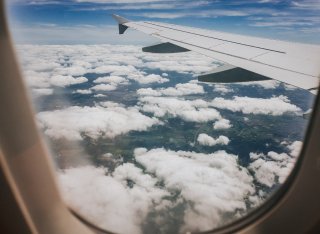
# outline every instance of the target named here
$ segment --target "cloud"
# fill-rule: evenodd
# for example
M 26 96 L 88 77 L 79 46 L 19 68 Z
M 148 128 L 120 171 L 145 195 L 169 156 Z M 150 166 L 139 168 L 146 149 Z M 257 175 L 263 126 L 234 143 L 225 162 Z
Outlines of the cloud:
M 118 76 L 108 76 L 104 77 L 100 77 L 93 81 L 95 83 L 102 83 L 119 84 L 128 84 L 128 82 L 125 78 Z
M 157 55 L 142 53 L 139 46 L 92 45 L 90 46 L 78 45 L 74 46 L 22 46 L 29 62 L 23 62 L 27 69 L 29 83 L 36 92 L 49 95 L 54 87 L 51 78 L 56 75 L 61 76 L 57 82 L 67 86 L 77 82 L 77 75 L 83 74 L 95 85 L 90 89 L 78 89 L 73 87 L 72 91 L 81 94 L 92 94 L 95 99 L 88 95 L 88 103 L 96 101 L 92 106 L 72 106 L 61 109 L 40 112 L 37 116 L 39 125 L 50 138 L 79 141 L 89 137 L 95 140 L 101 138 L 115 138 L 133 131 L 147 131 L 158 125 L 164 124 L 166 118 L 180 118 L 185 121 L 205 124 L 191 124 L 197 126 L 206 126 L 218 130 L 228 129 L 232 126 L 229 120 L 223 118 L 217 108 L 248 114 L 282 115 L 287 113 L 299 114 L 301 110 L 290 102 L 286 96 L 278 96 L 270 98 L 252 98 L 248 97 L 216 98 L 211 101 L 212 90 L 194 80 L 189 81 L 190 76 L 179 74 L 179 85 L 175 79 L 175 72 L 187 74 L 198 74 L 209 71 L 218 65 L 217 61 L 192 53 L 168 55 Z M 294 160 L 298 155 L 301 142 L 295 142 L 289 145 L 285 143 L 282 147 L 286 147 L 285 152 L 251 152 L 249 168 L 245 168 L 239 164 L 237 156 L 221 151 L 210 154 L 162 149 L 136 149 L 132 160 L 136 165 L 126 162 L 120 154 L 105 152 L 100 156 L 112 161 L 120 158 L 111 169 L 90 167 L 67 168 L 59 172 L 65 198 L 69 204 L 100 226 L 115 232 L 126 233 L 142 233 L 146 224 L 154 223 L 165 233 L 170 233 L 165 229 L 167 224 L 178 219 L 182 224 L 181 232 L 194 231 L 204 231 L 224 224 L 230 221 L 229 217 L 238 217 L 260 201 L 255 186 L 258 181 L 259 187 L 272 187 L 284 181 L 294 164 Z M 129 90 L 134 96 L 133 104 L 138 98 L 138 103 L 133 107 L 108 101 L 103 91 L 114 90 L 120 85 L 130 84 L 147 88 L 136 90 Z M 226 145 L 230 142 L 229 137 L 216 135 L 212 138 L 199 128 L 198 144 L 210 146 L 217 144 Z M 276 88 L 279 83 L 271 82 L 249 84 L 265 88 Z M 217 92 L 224 93 L 231 91 L 227 85 L 213 85 Z M 209 91 L 203 100 L 196 94 L 205 94 L 204 87 Z M 164 85 L 158 85 L 167 81 L 171 78 L 171 82 Z
M 40 88 L 49 88 L 51 85 L 49 81 L 49 74 L 44 72 L 38 72 L 31 70 L 26 70 L 23 72 L 25 80 L 27 83 L 29 87 Z
M 301 109 L 293 104 L 291 104 L 287 97 L 281 95 L 277 97 L 273 97 L 269 99 L 257 98 L 243 97 L 239 97 L 235 96 L 233 99 L 229 100 L 222 98 L 216 98 L 211 102 L 211 106 L 222 109 L 226 109 L 235 112 L 241 112 L 245 114 L 256 114 L 254 115 L 260 114 L 277 116 L 286 114 L 287 113 L 296 114 L 300 114 Z
M 37 114 L 37 118 L 41 127 L 46 135 L 55 139 L 64 138 L 71 140 L 81 140 L 85 135 L 95 139 L 102 137 L 113 138 L 119 135 L 127 133 L 131 131 L 145 131 L 153 125 L 157 125 L 162 123 L 157 119 L 148 117 L 142 114 L 135 107 L 126 108 L 119 106 L 107 107 L 107 108 L 100 106 L 91 107 L 85 106 L 86 107 L 72 106 L 65 109 L 41 112 Z
M 93 92 L 90 90 L 83 90 L 79 89 L 75 91 L 72 93 L 86 94 L 90 94 Z
M 229 87 L 225 85 L 221 84 L 215 84 L 214 87 L 214 91 L 219 92 L 222 94 L 224 94 L 228 93 L 233 92 L 233 91 L 234 90 Z
M 38 89 L 32 89 L 32 94 L 36 97 L 51 95 L 53 94 L 53 90 L 48 88 L 42 88 Z
M 233 212 L 246 209 L 246 200 L 248 196 L 252 198 L 255 191 L 251 184 L 252 180 L 246 169 L 238 166 L 237 157 L 222 151 L 208 155 L 191 152 L 177 151 L 167 151 L 163 149 L 154 149 L 149 151 L 140 148 L 135 150 L 135 158 L 146 169 L 147 173 L 130 163 L 126 163 L 117 167 L 112 173 L 103 168 L 96 168 L 92 166 L 66 169 L 58 174 L 63 196 L 67 203 L 90 220 L 92 220 L 99 226 L 118 233 L 141 233 L 142 225 L 150 212 L 161 210 L 167 214 L 184 199 L 187 204 L 184 213 L 184 225 L 181 231 L 208 230 L 222 224 L 223 219 L 220 213 Z M 180 198 L 172 201 L 165 199 L 172 196 L 171 192 L 178 192 Z M 160 188 L 156 185 L 160 180 L 164 180 L 164 188 Z M 156 174 L 153 178 L 149 173 Z M 123 220 L 126 220 L 126 225 L 123 225 Z M 130 186 L 127 181 L 132 181 Z M 88 190 L 95 193 L 87 193 Z
M 186 121 L 195 122 L 204 122 L 221 119 L 220 113 L 216 110 L 212 108 L 208 108 L 208 103 L 204 101 L 199 99 L 195 100 L 187 100 L 174 98 L 164 97 L 141 97 L 139 100 L 140 109 L 145 112 L 153 113 L 157 117 L 163 117 L 167 114 L 173 117 L 179 117 Z
M 78 2 L 83 3 L 81 2 L 88 3 L 144 3 L 157 2 L 160 0 L 75 0 L 75 2 Z
M 88 25 L 91 27 L 86 27 L 82 24 L 69 26 L 65 25 L 53 25 L 52 27 L 36 24 L 22 25 L 16 24 L 11 28 L 12 30 L 13 38 L 17 44 L 49 44 L 53 45 L 84 44 L 90 44 L 94 45 L 99 44 L 128 44 L 141 45 L 145 44 L 156 43 L 158 40 L 150 36 L 146 35 L 134 30 L 128 30 L 126 33 L 126 38 L 118 34 L 118 29 L 116 23 L 109 25 Z
M 109 108 L 122 107 L 126 107 L 122 104 L 116 103 L 117 102 L 107 101 L 103 101 L 105 102 L 100 102 L 99 105 L 103 107 Z
M 303 144 L 301 141 L 294 141 L 293 143 L 287 146 L 290 151 L 290 154 L 291 156 L 296 158 L 297 157 L 298 157 L 302 148 Z
M 197 141 L 198 141 L 200 145 L 209 146 L 213 146 L 219 144 L 224 145 L 228 145 L 230 141 L 228 137 L 224 136 L 220 136 L 216 139 L 215 139 L 208 135 L 203 133 L 202 133 L 198 135 Z
M 149 13 L 140 13 L 136 14 L 136 16 L 140 16 L 148 18 L 152 18 L 165 19 L 173 19 L 186 17 L 190 16 L 190 13 L 169 13 L 165 12 L 153 13 L 147 12 Z
M 221 150 L 211 154 L 205 154 L 192 152 L 167 150 L 160 148 L 149 150 L 137 147 L 134 151 L 134 157 L 143 168 L 139 168 L 129 162 L 118 166 L 112 171 L 102 167 L 98 168 L 91 166 L 65 169 L 59 172 L 59 181 L 64 199 L 72 207 L 102 228 L 119 233 L 132 233 L 137 234 L 142 233 L 143 225 L 153 212 L 164 214 L 156 218 L 158 224 L 164 226 L 167 221 L 164 217 L 172 212 L 178 206 L 183 209 L 183 225 L 179 232 L 196 231 L 205 231 L 222 225 L 226 220 L 222 214 L 234 214 L 240 211 L 245 211 L 248 205 L 254 205 L 253 201 L 257 199 L 253 185 L 253 179 L 248 170 L 238 164 L 238 157 Z M 109 154 L 106 156 L 112 160 L 113 156 Z M 122 225 L 125 219 L 127 225 Z M 160 181 L 162 185 L 158 186 Z
M 90 89 L 97 91 L 112 91 L 117 89 L 117 86 L 112 84 L 101 84 L 94 86 Z
M 146 174 L 139 168 L 130 163 L 126 163 L 116 168 L 112 174 L 108 172 L 106 168 L 96 168 L 92 166 L 88 166 L 84 167 L 67 169 L 59 173 L 59 181 L 63 196 L 67 203 L 80 213 L 86 216 L 87 219 L 92 221 L 99 226 L 107 230 L 119 233 L 127 233 L 140 234 L 142 224 L 145 220 L 148 213 L 155 206 L 160 205 L 165 202 L 164 197 L 170 194 L 166 191 L 156 187 L 157 180 Z M 129 180 L 133 181 L 133 185 L 130 187 L 127 182 Z M 126 224 L 123 225 L 124 220 Z
M 180 83 L 174 86 L 176 87 L 162 88 L 154 90 L 151 88 L 144 88 L 137 90 L 137 93 L 141 96 L 181 96 L 195 94 L 201 94 L 205 93 L 203 87 L 197 84 L 191 83 L 183 83 L 185 84 Z
M 158 90 L 157 90 L 150 88 L 142 88 L 137 90 L 137 94 L 141 96 L 160 96 L 162 95 L 160 91 Z
M 180 8 L 178 9 L 184 8 L 184 9 L 188 8 L 192 8 L 193 9 L 199 7 L 206 6 L 210 3 L 207 1 L 199 1 L 195 2 L 183 1 L 178 0 L 176 1 L 164 2 L 160 1 L 142 2 L 132 2 L 127 3 L 124 1 L 120 1 L 116 4 L 111 2 L 106 2 L 109 4 L 105 4 L 97 6 L 84 6 L 80 9 L 76 10 L 82 11 L 113 10 L 145 10 L 143 9 L 150 10 L 154 9 L 159 10 L 170 10 Z
M 283 27 L 300 26 L 310 26 L 314 24 L 310 22 L 296 22 L 292 21 L 286 22 L 281 22 L 277 21 L 279 22 L 257 22 L 250 24 L 250 26 L 259 27 Z
M 150 69 L 159 69 L 164 72 L 172 71 L 182 73 L 188 73 L 196 75 L 209 72 L 213 69 L 218 67 L 219 63 L 215 60 L 202 55 L 198 54 L 194 52 L 188 52 L 184 53 L 180 53 L 167 55 L 165 54 L 154 54 L 144 53 L 143 56 L 144 62 L 143 66 Z
M 60 64 L 55 61 L 47 62 L 44 61 L 40 58 L 33 58 L 32 61 L 28 61 L 29 63 L 27 64 L 29 69 L 32 71 L 37 72 L 49 72 L 58 68 L 60 68 Z
M 52 77 L 51 76 L 50 83 L 55 86 L 64 87 L 72 85 L 79 84 L 83 83 L 88 82 L 88 79 L 84 77 L 77 77 L 75 78 L 69 75 L 56 75 Z
M 84 82 L 86 78 L 87 74 L 92 74 L 105 75 L 96 79 L 94 83 L 105 83 L 115 86 L 127 84 L 132 81 L 137 82 L 141 84 L 164 83 L 169 81 L 168 75 L 165 71 L 172 71 L 185 73 L 198 74 L 209 71 L 214 67 L 218 66 L 214 60 L 195 53 L 187 53 L 170 55 L 158 55 L 141 52 L 141 46 L 105 45 L 71 45 L 47 45 L 43 46 L 39 45 L 19 45 L 18 50 L 22 57 L 26 80 L 29 86 L 36 88 L 50 88 L 53 86 L 58 86 L 63 87 Z M 189 89 L 194 88 L 194 92 L 202 93 L 202 87 L 190 84 L 181 84 L 176 87 L 175 91 L 173 87 L 163 92 L 172 92 L 181 93 L 188 92 Z M 144 69 L 159 69 L 164 71 L 163 75 L 151 73 L 146 73 Z M 98 86 L 97 88 L 102 88 L 102 86 Z
M 72 65 L 74 66 L 60 68 L 56 68 L 55 71 L 56 74 L 66 75 L 77 76 L 82 76 L 89 72 L 88 71 L 83 65 L 85 64 L 80 64 L 82 65 L 76 66 Z
M 237 210 L 246 210 L 246 202 L 247 198 L 253 195 L 255 190 L 252 184 L 252 178 L 246 169 L 240 166 L 237 161 L 237 156 L 220 151 L 210 154 L 204 154 L 192 152 L 166 150 L 161 148 L 148 150 L 141 148 L 135 150 L 135 158 L 141 165 L 145 167 L 146 171 L 155 175 L 162 180 L 167 189 L 177 191 L 187 204 L 184 213 L 184 224 L 180 232 L 197 231 L 206 231 L 223 224 L 223 218 L 222 213 L 234 212 Z
M 130 65 L 102 65 L 90 70 L 90 72 L 98 74 L 106 74 L 111 73 L 119 75 L 127 75 L 133 72 L 136 72 L 137 70 L 134 66 Z
M 98 98 L 102 98 L 107 96 L 103 94 L 97 94 L 95 95 L 94 96 L 94 97 Z
M 102 65 L 91 70 L 91 72 L 99 74 L 106 74 L 110 73 L 113 78 L 117 76 L 126 76 L 128 80 L 133 80 L 137 82 L 142 84 L 159 83 L 164 83 L 169 81 L 168 79 L 156 74 L 147 74 L 144 72 L 139 71 L 137 68 L 131 65 Z
M 268 152 L 266 155 L 261 153 L 250 153 L 250 157 L 253 162 L 249 165 L 248 169 L 252 171 L 257 181 L 263 185 L 268 186 L 266 187 L 271 187 L 279 183 L 282 184 L 286 179 L 288 177 L 294 166 L 298 155 L 299 155 L 302 146 L 302 142 L 296 141 L 291 144 L 286 146 L 290 153 L 277 153 L 273 151 Z
M 280 1 L 278 0 L 262 0 L 258 1 L 258 3 L 272 3 Z
M 302 1 L 293 1 L 291 2 L 292 6 L 299 9 L 303 9 L 318 10 L 320 9 L 320 4 L 318 0 L 306 0 Z
M 229 120 L 225 119 L 221 119 L 213 123 L 213 128 L 217 130 L 226 129 L 228 129 L 232 127 L 232 125 L 231 125 Z
M 168 19 L 173 19 L 189 17 L 198 18 L 207 18 L 226 17 L 241 17 L 248 16 L 249 13 L 245 11 L 237 10 L 216 9 L 212 10 L 200 10 L 194 11 L 174 12 L 157 12 L 137 13 L 133 15 L 144 17 L 147 18 Z
M 281 83 L 275 80 L 268 80 L 264 81 L 260 81 L 246 82 L 235 83 L 236 85 L 241 86 L 256 86 L 266 89 L 274 89 L 278 87 Z
M 132 73 L 130 74 L 128 74 L 128 79 L 132 79 L 141 84 L 159 83 L 164 83 L 169 81 L 170 80 L 159 75 L 153 74 L 144 75 L 143 73 L 135 73 L 137 74 Z

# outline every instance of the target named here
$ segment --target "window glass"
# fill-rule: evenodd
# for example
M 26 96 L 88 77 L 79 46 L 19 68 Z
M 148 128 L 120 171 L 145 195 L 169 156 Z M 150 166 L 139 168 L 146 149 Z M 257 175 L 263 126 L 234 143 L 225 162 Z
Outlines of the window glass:
M 11 29 L 27 85 L 36 110 L 36 120 L 50 148 L 62 194 L 67 204 L 93 223 L 107 230 L 119 233 L 175 233 L 193 231 L 205 231 L 225 225 L 245 215 L 265 202 L 284 182 L 294 166 L 302 145 L 315 96 L 308 91 L 273 80 L 238 83 L 220 84 L 198 81 L 198 76 L 212 72 L 224 63 L 194 52 L 171 54 L 155 54 L 142 52 L 141 47 L 161 43 L 156 39 L 130 29 L 123 35 L 118 35 L 117 23 L 111 18 L 111 13 L 120 13 L 133 20 L 146 20 L 170 23 L 242 34 L 308 43 L 319 43 L 318 3 L 314 1 L 293 2 L 283 1 L 185 1 L 181 0 L 167 1 L 148 0 L 136 1 L 71 0 L 65 1 L 17 0 L 8 3 Z

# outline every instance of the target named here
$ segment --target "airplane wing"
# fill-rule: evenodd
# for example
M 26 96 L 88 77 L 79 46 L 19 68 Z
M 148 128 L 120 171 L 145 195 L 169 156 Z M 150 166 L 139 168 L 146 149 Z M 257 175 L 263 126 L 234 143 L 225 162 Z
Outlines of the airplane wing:
M 271 78 L 309 91 L 315 94 L 318 90 L 320 74 L 320 46 L 305 44 L 280 41 L 239 35 L 195 28 L 164 23 L 144 21 L 130 21 L 118 15 L 112 15 L 119 25 L 119 33 L 123 34 L 127 28 L 131 28 L 160 39 L 164 43 L 148 47 L 143 48 L 143 51 L 157 53 L 174 53 L 188 51 L 194 51 L 207 56 L 221 61 L 226 64 L 213 73 L 199 77 L 199 80 L 213 82 L 222 82 L 222 83 L 264 80 Z

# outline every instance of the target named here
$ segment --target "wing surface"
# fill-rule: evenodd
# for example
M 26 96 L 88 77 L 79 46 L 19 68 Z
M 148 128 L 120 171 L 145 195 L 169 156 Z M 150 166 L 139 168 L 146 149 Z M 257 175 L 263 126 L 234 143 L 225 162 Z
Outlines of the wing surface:
M 319 85 L 320 69 L 320 46 L 266 39 L 239 35 L 210 30 L 201 29 L 164 23 L 144 21 L 130 21 L 117 15 L 112 15 L 118 22 L 120 31 L 120 24 L 126 28 L 131 28 L 142 32 L 157 38 L 163 42 L 168 43 L 199 53 L 226 63 L 246 70 L 267 77 L 316 93 Z

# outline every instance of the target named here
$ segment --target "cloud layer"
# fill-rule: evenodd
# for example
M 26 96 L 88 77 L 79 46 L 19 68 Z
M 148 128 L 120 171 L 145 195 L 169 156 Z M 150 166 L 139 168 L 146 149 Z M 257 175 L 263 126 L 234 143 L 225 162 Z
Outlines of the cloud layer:
M 266 155 L 261 153 L 251 153 L 250 157 L 253 162 L 249 166 L 249 170 L 253 171 L 256 179 L 260 183 L 269 187 L 271 187 L 279 183 L 283 183 L 288 176 L 292 170 L 295 164 L 298 155 L 299 155 L 302 145 L 302 141 L 296 141 L 286 146 L 289 151 L 288 153 L 277 153 L 273 151 L 268 152 Z
M 125 108 L 116 104 L 114 106 L 106 107 L 99 106 L 91 107 L 81 107 L 77 106 L 66 108 L 61 110 L 47 111 L 38 113 L 37 118 L 45 134 L 55 139 L 64 138 L 70 140 L 81 140 L 84 135 L 94 138 L 102 137 L 113 138 L 119 135 L 127 133 L 130 131 L 145 131 L 153 125 L 157 125 L 162 123 L 157 119 L 148 117 L 139 112 L 136 108 Z
M 156 228 L 160 233 L 194 232 L 212 229 L 243 215 L 250 209 L 256 206 L 267 198 L 268 191 L 272 191 L 285 180 L 293 167 L 301 146 L 301 142 L 272 135 L 272 142 L 283 142 L 269 150 L 265 142 L 258 142 L 265 151 L 251 150 L 252 139 L 245 136 L 246 132 L 237 130 L 244 124 L 254 126 L 259 117 L 273 121 L 275 116 L 289 115 L 301 125 L 301 119 L 297 120 L 302 111 L 295 103 L 305 106 L 293 98 L 290 91 L 284 95 L 272 96 L 271 91 L 285 90 L 278 82 L 271 81 L 242 84 L 208 84 L 199 82 L 194 78 L 199 74 L 208 72 L 221 64 L 213 60 L 193 53 L 162 55 L 142 53 L 140 46 L 117 46 L 111 45 L 37 46 L 23 45 L 19 50 L 23 57 L 26 79 L 37 102 L 44 103 L 37 117 L 39 125 L 44 132 L 55 143 L 77 141 L 77 145 L 90 146 L 88 152 L 94 151 L 93 159 L 97 167 L 92 166 L 63 168 L 58 174 L 64 196 L 68 203 L 99 226 L 115 232 L 126 233 L 151 233 L 150 228 Z M 238 147 L 238 137 L 242 137 L 243 141 L 249 147 Z M 69 155 L 62 150 L 57 153 L 59 158 Z M 59 95 L 62 91 L 68 100 L 64 102 Z M 286 132 L 279 132 L 276 134 L 286 137 Z M 248 165 L 242 161 L 250 156 Z M 258 88 L 259 93 L 252 92 L 252 88 Z M 269 115 L 268 119 L 258 115 Z M 232 150 L 233 154 L 223 150 Z
M 89 81 L 91 89 L 96 92 L 100 91 L 105 92 L 116 90 L 120 85 L 129 85 L 135 82 L 142 85 L 155 84 L 163 84 L 168 82 L 169 78 L 167 73 L 159 74 L 151 73 L 144 70 L 148 69 L 159 69 L 165 71 L 172 71 L 184 73 L 200 74 L 208 71 L 217 66 L 215 61 L 204 56 L 193 53 L 188 53 L 169 55 L 160 55 L 143 53 L 140 46 L 123 46 L 107 45 L 93 46 L 75 45 L 71 46 L 63 45 L 50 45 L 45 46 L 31 45 L 20 45 L 18 49 L 21 56 L 27 83 L 32 89 L 47 88 L 53 88 L 53 94 L 55 87 L 64 87 L 86 83 Z M 204 93 L 202 86 L 189 83 L 181 83 L 174 87 L 164 88 L 157 90 L 162 95 L 173 96 Z M 95 74 L 100 76 L 91 82 L 86 74 Z M 34 91 L 38 94 L 48 95 L 48 92 Z
M 287 97 L 283 96 L 273 97 L 269 99 L 258 98 L 242 97 L 237 97 L 237 96 L 230 100 L 222 98 L 216 98 L 211 102 L 211 106 L 222 109 L 226 109 L 235 112 L 241 112 L 245 114 L 260 114 L 271 115 L 275 116 L 282 115 L 287 113 L 296 114 L 301 114 L 301 109 L 295 105 L 290 103 Z
M 137 90 L 137 93 L 142 96 L 181 96 L 195 94 L 201 94 L 205 93 L 203 86 L 193 83 L 180 83 L 176 85 L 174 86 L 176 87 L 163 88 L 157 89 L 155 90 L 151 88 L 145 88 Z
M 224 145 L 228 145 L 229 141 L 230 141 L 228 137 L 224 136 L 220 136 L 216 139 L 215 139 L 208 135 L 204 133 L 200 133 L 202 134 L 199 134 L 197 140 L 199 143 L 200 144 L 206 146 L 213 146 L 219 144 Z
M 208 108 L 208 104 L 204 101 L 199 99 L 195 100 L 189 100 L 173 98 L 163 97 L 153 97 L 147 96 L 149 97 L 144 97 L 140 98 L 141 111 L 152 113 L 157 117 L 164 117 L 165 115 L 169 115 L 173 117 L 179 117 L 186 121 L 195 122 L 205 122 L 214 120 L 218 120 L 222 118 L 219 112 L 212 108 Z
M 116 168 L 112 173 L 103 168 L 87 167 L 68 169 L 61 172 L 59 177 L 66 200 L 75 208 L 103 227 L 122 233 L 141 233 L 141 225 L 148 214 L 156 210 L 164 213 L 169 213 L 179 205 L 184 204 L 183 219 L 184 224 L 181 228 L 180 232 L 207 230 L 223 224 L 224 220 L 220 213 L 234 213 L 239 210 L 246 211 L 246 202 L 251 202 L 246 198 L 250 197 L 254 198 L 255 190 L 252 184 L 253 179 L 245 168 L 239 166 L 237 156 L 221 151 L 210 154 L 204 154 L 192 152 L 167 150 L 160 148 L 149 150 L 142 148 L 137 148 L 134 152 L 134 157 L 144 168 L 145 172 L 130 163 L 126 163 Z M 163 220 L 159 217 L 158 221 L 161 229 L 161 223 L 169 220 Z M 118 221 L 126 219 L 126 226 Z M 159 181 L 163 181 L 164 186 L 157 185 Z M 178 199 L 172 200 L 172 196 L 178 196 Z M 96 192 L 87 193 L 88 190 Z M 127 181 L 131 181 L 130 186 Z

